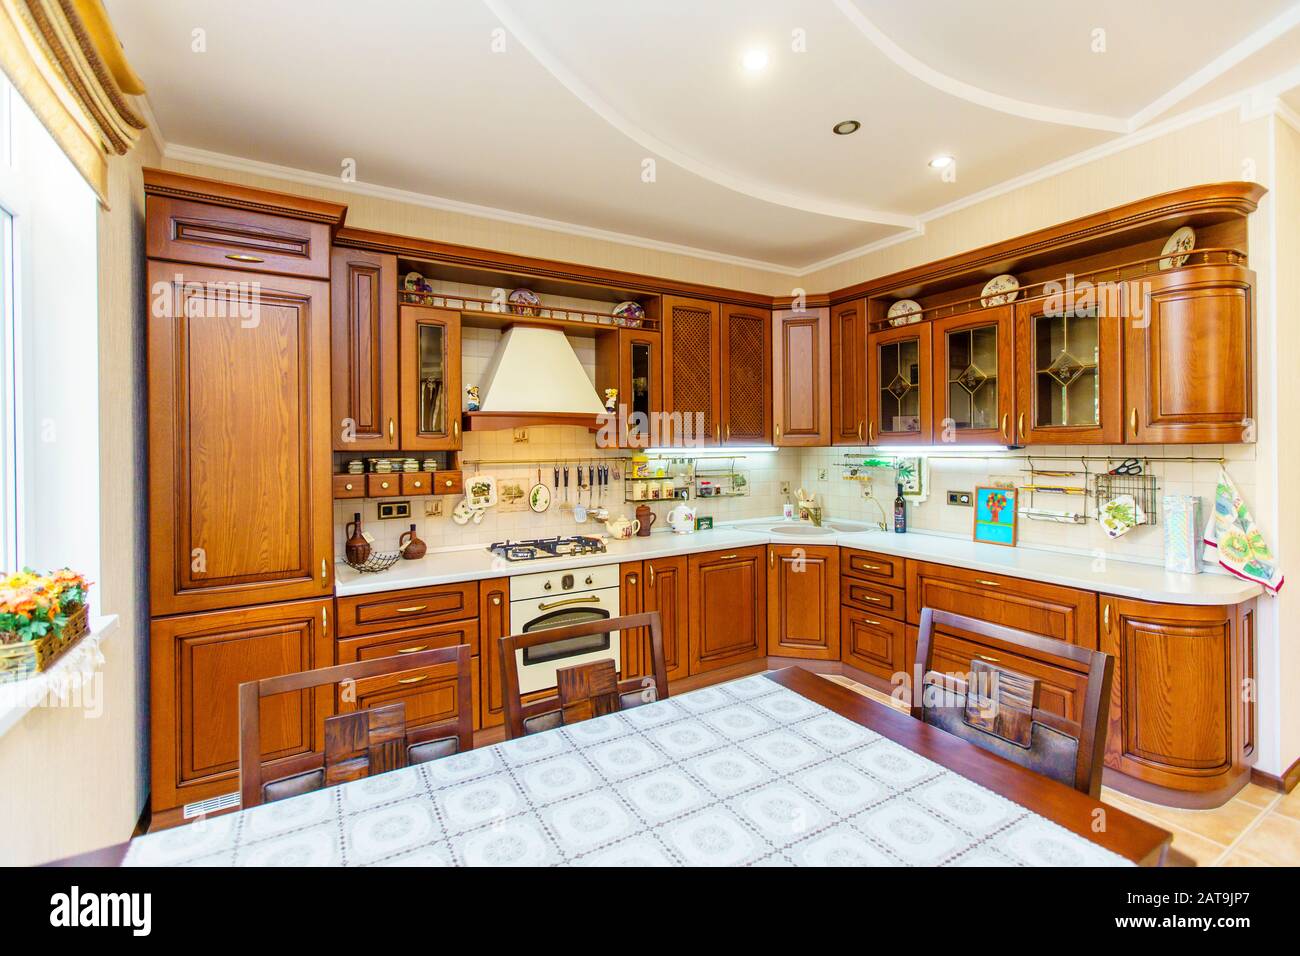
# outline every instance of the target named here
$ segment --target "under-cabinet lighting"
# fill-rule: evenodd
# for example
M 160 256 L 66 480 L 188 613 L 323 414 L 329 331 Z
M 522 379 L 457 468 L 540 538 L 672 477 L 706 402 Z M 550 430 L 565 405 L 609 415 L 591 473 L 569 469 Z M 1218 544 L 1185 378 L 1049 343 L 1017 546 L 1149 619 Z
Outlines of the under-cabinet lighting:
M 700 456 L 725 457 L 732 454 L 740 455 L 762 453 L 773 453 L 780 450 L 774 446 L 693 446 L 691 447 L 662 447 L 645 449 L 644 454 L 665 457 L 679 457 L 683 458 Z
M 965 454 L 970 453 L 1003 452 L 1010 450 L 1008 446 L 1002 445 L 977 445 L 949 444 L 947 445 L 934 445 L 870 446 L 873 452 L 912 456 L 923 455 L 939 455 L 957 453 Z

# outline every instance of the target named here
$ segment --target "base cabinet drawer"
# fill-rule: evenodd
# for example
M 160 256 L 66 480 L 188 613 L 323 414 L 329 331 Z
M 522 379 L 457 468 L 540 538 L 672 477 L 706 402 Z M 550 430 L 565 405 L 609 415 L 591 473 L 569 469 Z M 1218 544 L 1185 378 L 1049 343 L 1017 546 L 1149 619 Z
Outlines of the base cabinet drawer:
M 947 611 L 1061 640 L 1092 649 L 1097 648 L 1097 595 L 1091 592 L 1012 577 L 924 562 L 908 561 L 907 622 L 918 625 L 922 608 Z
M 841 568 L 844 575 L 871 581 L 891 587 L 902 588 L 906 584 L 905 558 L 848 548 L 841 548 Z
M 337 710 L 341 713 L 378 707 L 400 702 L 405 705 L 407 728 L 414 728 L 452 721 L 457 718 L 457 677 L 454 664 L 431 667 L 357 680 L 349 690 L 341 686 L 337 690 Z M 471 688 L 474 725 L 478 730 L 480 657 L 471 657 Z
M 478 617 L 479 583 L 474 581 L 453 584 L 341 597 L 337 599 L 339 637 L 348 637 L 473 618 Z
M 841 658 L 842 662 L 891 683 L 897 674 L 906 672 L 906 624 L 898 620 L 846 606 L 841 609 Z
M 840 589 L 839 600 L 845 607 L 850 607 L 876 615 L 881 615 L 901 621 L 905 618 L 906 610 L 905 593 L 902 589 L 890 587 L 859 579 L 842 576 L 840 580 Z

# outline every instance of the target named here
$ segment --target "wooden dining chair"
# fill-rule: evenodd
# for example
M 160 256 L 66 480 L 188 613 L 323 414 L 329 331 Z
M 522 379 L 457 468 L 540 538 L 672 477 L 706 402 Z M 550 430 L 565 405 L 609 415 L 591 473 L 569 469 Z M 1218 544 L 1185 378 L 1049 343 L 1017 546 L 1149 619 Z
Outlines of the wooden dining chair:
M 656 611 L 505 636 L 499 639 L 506 733 L 512 739 L 667 698 L 668 684 L 660 614 Z M 535 647 L 556 644 L 576 638 L 647 627 L 653 665 L 653 676 L 635 677 L 619 680 L 613 657 L 558 669 L 555 694 L 525 702 L 519 688 L 517 652 Z
M 240 757 L 240 790 L 243 809 L 294 796 L 339 783 L 467 751 L 473 748 L 473 720 L 470 646 L 456 646 L 345 664 L 242 683 L 239 687 Z M 276 762 L 273 767 L 280 776 L 265 781 L 260 742 L 260 711 L 263 698 L 409 671 L 434 669 L 435 678 L 456 678 L 456 719 L 408 730 L 405 725 L 405 703 L 342 713 L 324 720 L 324 751 Z
M 925 608 L 921 614 L 911 715 L 916 718 L 1096 798 L 1100 790 L 1115 658 L 1058 640 L 952 613 Z M 935 630 L 974 635 L 1026 650 L 1035 656 L 1057 661 L 1074 671 L 1087 670 L 1080 720 L 1074 721 L 1039 708 L 1039 680 L 988 660 L 972 660 L 970 672 L 960 674 L 932 672 Z

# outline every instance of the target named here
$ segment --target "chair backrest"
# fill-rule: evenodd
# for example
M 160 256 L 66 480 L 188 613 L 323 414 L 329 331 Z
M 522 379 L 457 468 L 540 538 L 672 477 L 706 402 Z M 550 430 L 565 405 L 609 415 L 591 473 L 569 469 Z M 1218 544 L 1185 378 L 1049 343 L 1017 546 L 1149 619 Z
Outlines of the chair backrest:
M 1109 655 L 1031 633 L 961 615 L 927 608 L 922 610 L 917 648 L 911 710 L 912 716 L 1096 798 L 1099 794 L 1115 659 Z M 960 675 L 932 672 L 935 631 L 971 634 L 1026 650 L 1033 656 L 1060 662 L 1074 671 L 1087 673 L 1079 721 L 1072 720 L 1039 708 L 1039 679 L 987 661 L 973 660 L 970 671 Z
M 499 639 L 506 732 L 509 738 L 520 737 L 619 709 L 625 709 L 668 697 L 668 685 L 660 614 L 655 611 L 560 627 L 542 629 L 521 634 L 504 636 Z M 648 628 L 653 666 L 653 677 L 632 677 L 619 681 L 613 669 L 613 659 L 561 669 L 558 673 L 556 693 L 524 703 L 519 687 L 517 652 L 527 648 L 552 644 L 575 638 L 640 628 Z
M 439 667 L 455 668 L 457 707 L 455 720 L 409 730 L 405 728 L 404 706 L 387 706 L 328 719 L 327 746 L 332 739 L 341 755 L 349 737 L 354 744 L 364 737 L 375 745 L 372 750 L 368 743 L 363 764 L 350 764 L 352 777 L 470 750 L 473 746 L 473 720 L 470 646 L 462 645 L 328 667 L 242 683 L 239 687 L 240 743 L 240 786 L 242 807 L 246 808 L 311 791 L 327 785 L 324 753 L 305 755 L 274 765 L 279 777 L 265 781 L 260 744 L 260 701 L 266 697 L 419 669 Z M 400 739 L 403 753 L 395 758 L 391 752 L 396 741 Z M 345 770 L 332 771 L 335 781 L 348 778 Z

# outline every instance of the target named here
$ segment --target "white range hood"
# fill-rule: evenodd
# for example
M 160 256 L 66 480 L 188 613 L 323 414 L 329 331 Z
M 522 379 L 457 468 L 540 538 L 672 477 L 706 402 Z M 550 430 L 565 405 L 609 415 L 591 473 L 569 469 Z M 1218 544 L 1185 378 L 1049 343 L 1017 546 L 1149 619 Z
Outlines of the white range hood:
M 480 411 L 488 413 L 515 413 L 600 415 L 605 412 L 604 404 L 565 335 L 557 329 L 518 324 L 506 329 L 480 384 Z

